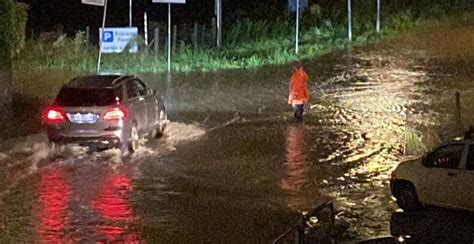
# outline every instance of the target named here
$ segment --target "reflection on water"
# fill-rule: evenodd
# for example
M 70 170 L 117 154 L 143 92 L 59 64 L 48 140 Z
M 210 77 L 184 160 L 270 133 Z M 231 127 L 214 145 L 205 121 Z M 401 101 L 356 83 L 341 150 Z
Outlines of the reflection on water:
M 38 207 L 38 222 L 37 231 L 40 238 L 38 238 L 48 243 L 62 243 L 66 241 L 64 237 L 65 226 L 69 223 L 68 205 L 70 200 L 71 188 L 68 184 L 62 170 L 58 169 L 47 169 L 42 174 L 39 188 Z
M 310 171 L 310 167 L 306 161 L 306 156 L 305 152 L 306 148 L 304 126 L 291 126 L 285 131 L 286 159 L 284 166 L 283 176 L 280 183 L 280 187 L 292 195 L 289 198 L 288 207 L 297 210 L 301 210 L 300 198 L 299 193 L 301 193 L 308 181 L 308 172 Z
M 116 170 L 109 167 L 105 169 L 91 169 L 99 173 L 86 172 L 97 179 L 89 182 L 87 176 L 84 181 L 67 180 L 77 178 L 79 175 L 69 175 L 65 168 L 58 165 L 41 171 L 41 182 L 39 186 L 38 207 L 35 211 L 38 218 L 36 222 L 39 239 L 47 243 L 57 243 L 72 242 L 76 240 L 84 240 L 101 243 L 119 242 L 124 243 L 139 243 L 140 239 L 136 231 L 133 227 L 137 220 L 129 201 L 129 197 L 133 189 L 132 183 L 126 174 L 123 168 Z
M 123 172 L 120 172 L 108 175 L 104 183 L 100 188 L 97 198 L 91 204 L 97 211 L 104 222 L 104 223 L 97 228 L 105 235 L 106 240 L 100 240 L 106 243 L 117 241 L 123 241 L 126 243 L 138 243 L 139 241 L 137 234 L 132 231 L 128 230 L 129 225 L 133 223 L 134 219 L 133 212 L 129 203 L 129 196 L 132 190 L 132 186 L 131 182 Z

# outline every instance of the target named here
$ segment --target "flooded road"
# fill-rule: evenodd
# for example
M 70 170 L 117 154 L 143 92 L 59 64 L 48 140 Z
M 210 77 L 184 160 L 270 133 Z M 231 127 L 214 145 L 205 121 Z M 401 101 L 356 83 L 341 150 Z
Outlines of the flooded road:
M 217 73 L 177 74 L 171 77 L 142 74 L 143 78 L 160 91 L 166 100 L 170 121 L 165 137 L 157 141 L 145 142 L 133 156 L 122 159 L 116 149 L 87 154 L 84 148 L 71 146 L 64 153 L 56 154 L 51 151 L 42 132 L 4 140 L 0 155 L 0 242 L 33 242 L 56 243 L 70 242 L 181 243 L 224 242 L 235 243 L 269 243 L 295 223 L 299 213 L 307 211 L 328 199 L 334 201 L 339 218 L 351 224 L 346 240 L 354 240 L 390 234 L 390 221 L 397 207 L 390 197 L 388 182 L 391 169 L 397 165 L 403 153 L 418 154 L 459 133 L 453 111 L 455 91 L 461 91 L 463 127 L 471 124 L 474 62 L 474 29 L 472 25 L 441 25 L 418 31 L 378 45 L 354 49 L 349 52 L 336 53 L 303 62 L 311 78 L 311 98 L 303 125 L 290 123 L 292 114 L 284 99 L 287 94 L 290 67 L 271 66 L 258 70 L 221 71 Z M 52 81 L 49 85 L 41 84 L 37 90 L 28 92 L 43 99 L 52 98 L 60 83 Z M 58 80 L 70 78 L 71 74 L 63 74 Z M 38 77 L 22 78 L 32 80 Z

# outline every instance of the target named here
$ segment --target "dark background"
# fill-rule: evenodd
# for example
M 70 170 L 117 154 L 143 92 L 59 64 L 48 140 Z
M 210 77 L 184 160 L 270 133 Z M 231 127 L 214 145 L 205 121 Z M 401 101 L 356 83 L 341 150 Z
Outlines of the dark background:
M 88 25 L 92 28 L 98 28 L 102 22 L 103 7 L 82 4 L 80 0 L 24 0 L 20 2 L 23 2 L 29 5 L 27 29 L 28 29 L 28 36 L 39 34 L 41 32 L 47 32 L 61 30 L 68 35 L 72 35 L 78 30 L 84 30 Z M 288 16 L 288 4 L 287 0 L 266 0 L 262 1 L 248 0 L 222 0 L 223 10 L 223 20 L 224 24 L 232 24 L 235 20 L 248 18 L 273 20 L 278 16 L 284 17 Z M 196 22 L 200 24 L 210 24 L 214 15 L 214 0 L 187 0 L 185 5 L 176 4 L 172 6 L 172 18 L 173 24 L 183 25 L 184 24 L 192 25 Z M 133 25 L 138 26 L 141 32 L 143 28 L 143 15 L 146 10 L 149 19 L 150 25 L 158 25 L 166 26 L 167 20 L 167 4 L 162 4 L 152 3 L 152 0 L 133 0 Z M 128 13 L 129 0 L 109 0 L 106 25 L 111 27 L 128 26 L 129 11 Z

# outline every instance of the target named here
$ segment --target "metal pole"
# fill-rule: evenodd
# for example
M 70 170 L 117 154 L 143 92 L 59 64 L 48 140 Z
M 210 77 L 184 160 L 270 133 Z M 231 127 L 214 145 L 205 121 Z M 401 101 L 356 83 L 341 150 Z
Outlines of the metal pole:
M 107 0 L 105 0 L 104 3 L 104 8 L 103 17 L 102 28 L 100 29 L 99 38 L 99 53 L 97 67 L 97 73 L 100 73 L 101 60 L 102 54 L 101 50 L 102 48 L 102 33 L 105 27 L 106 16 L 107 8 Z
M 129 0 L 129 27 L 132 27 L 132 0 Z
M 455 114 L 456 119 L 456 123 L 457 129 L 460 135 L 462 135 L 463 129 L 461 113 L 461 107 L 460 92 L 458 91 L 457 90 L 455 94 L 456 108 L 456 116 Z
M 221 48 L 222 40 L 222 4 L 221 0 L 216 0 L 216 8 L 217 26 L 217 36 L 216 40 L 217 48 L 219 49 Z
M 378 34 L 380 31 L 380 11 L 381 5 L 380 0 L 377 0 L 377 16 L 376 31 Z
M 404 137 L 404 141 L 403 156 L 406 156 L 407 154 L 408 149 L 407 148 L 407 135 L 408 131 L 407 133 L 408 125 L 408 111 L 405 111 L 405 124 L 404 128 L 405 130 Z
M 172 72 L 171 71 L 171 5 L 172 4 L 168 3 L 168 73 Z
M 90 26 L 87 26 L 86 29 L 86 40 L 88 46 L 90 43 Z
M 159 32 L 159 27 L 156 27 L 154 33 L 155 31 L 154 38 L 154 44 L 155 56 L 157 56 L 159 51 L 159 45 L 160 39 L 159 35 L 160 31 Z
M 299 48 L 299 0 L 296 0 L 296 30 L 295 47 L 295 53 L 298 54 Z
M 145 45 L 147 49 L 148 47 L 148 26 L 147 21 L 148 23 L 147 18 L 147 12 L 144 12 L 144 25 Z
M 348 37 L 349 41 L 352 41 L 352 26 L 351 13 L 352 15 L 351 10 L 351 0 L 347 0 L 348 14 Z

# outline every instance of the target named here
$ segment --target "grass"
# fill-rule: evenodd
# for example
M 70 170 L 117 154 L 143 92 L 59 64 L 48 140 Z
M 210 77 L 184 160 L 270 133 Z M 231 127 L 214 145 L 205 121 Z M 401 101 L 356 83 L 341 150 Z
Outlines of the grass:
M 346 29 L 345 24 L 336 24 L 328 19 L 322 21 L 316 26 L 303 26 L 299 54 L 294 53 L 293 24 L 287 21 L 278 20 L 271 24 L 265 21 L 252 21 L 246 20 L 235 23 L 224 35 L 224 46 L 222 50 L 218 51 L 205 45 L 197 48 L 191 43 L 179 43 L 172 58 L 172 70 L 178 72 L 205 71 L 214 71 L 222 69 L 252 69 L 271 64 L 285 64 L 296 58 L 307 59 L 335 50 L 344 48 L 350 45 L 364 45 L 382 40 L 414 28 L 422 23 L 411 10 L 407 10 L 385 18 L 383 24 L 382 33 L 375 33 L 372 18 L 361 17 L 354 19 L 354 40 L 350 44 L 346 37 Z M 84 32 L 79 32 L 72 38 L 61 36 L 53 42 L 44 40 L 29 40 L 19 56 L 14 62 L 15 70 L 44 71 L 54 70 L 87 73 L 95 73 L 97 64 L 98 50 L 96 46 L 88 45 Z M 159 73 L 167 71 L 167 61 L 166 52 L 161 51 L 158 55 L 143 47 L 143 40 L 138 40 L 140 47 L 139 53 L 103 54 L 103 69 L 134 73 L 142 73 L 146 72 Z M 463 21 L 472 21 L 472 13 L 466 10 L 466 14 L 454 17 Z M 437 17 L 442 14 L 442 9 L 436 8 L 431 12 L 435 12 Z
M 421 155 L 426 152 L 428 151 L 428 149 L 426 145 L 421 132 L 413 128 L 409 127 L 407 127 L 405 131 L 405 153 L 408 155 Z

